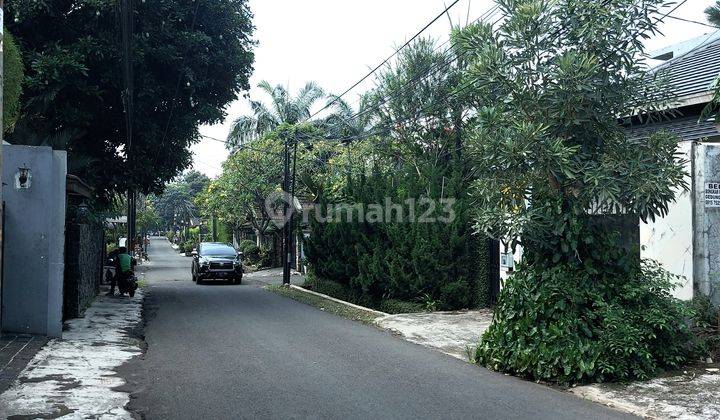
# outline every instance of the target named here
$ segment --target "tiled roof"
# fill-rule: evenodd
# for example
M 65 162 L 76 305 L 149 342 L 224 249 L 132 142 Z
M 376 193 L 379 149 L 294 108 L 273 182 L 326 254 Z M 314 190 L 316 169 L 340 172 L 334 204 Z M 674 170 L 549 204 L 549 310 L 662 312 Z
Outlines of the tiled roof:
M 720 73 L 720 39 L 708 37 L 706 41 L 689 52 L 660 65 L 654 69 L 660 75 L 667 77 L 669 83 L 679 99 L 705 94 L 709 93 L 711 86 Z
M 657 123 L 633 126 L 630 130 L 630 135 L 631 139 L 638 140 L 645 139 L 654 133 L 663 130 L 665 130 L 678 136 L 680 141 L 690 141 L 713 137 L 720 136 L 720 132 L 714 120 L 708 120 L 698 121 L 698 117 L 687 117 L 669 121 L 665 121 Z

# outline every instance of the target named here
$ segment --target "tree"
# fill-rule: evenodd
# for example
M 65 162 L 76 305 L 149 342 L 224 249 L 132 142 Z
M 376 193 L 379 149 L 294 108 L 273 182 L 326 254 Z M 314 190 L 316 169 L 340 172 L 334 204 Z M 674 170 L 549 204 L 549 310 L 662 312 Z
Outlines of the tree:
M 720 74 L 713 85 L 714 95 L 712 100 L 705 108 L 702 113 L 701 117 L 710 117 L 715 116 L 716 118 L 720 107 Z M 720 27 L 720 0 L 718 0 L 714 6 L 709 7 L 704 11 L 709 22 L 716 26 Z
M 716 26 L 720 27 L 720 1 L 716 1 L 715 5 L 708 7 L 705 11 L 706 16 L 709 22 Z
M 311 125 L 298 124 L 294 125 L 284 124 L 254 141 L 251 146 L 241 146 L 233 152 L 223 166 L 223 172 L 217 180 L 213 181 L 197 201 L 205 217 L 219 216 L 220 220 L 236 228 L 248 225 L 253 228 L 258 239 L 258 245 L 263 245 L 266 234 L 274 227 L 272 222 L 276 208 L 280 203 L 265 201 L 283 190 L 283 157 L 285 138 L 307 139 L 305 143 L 298 144 L 297 167 L 298 178 L 296 195 L 302 195 L 304 174 L 313 175 L 318 166 L 323 164 L 323 159 L 319 156 L 327 150 L 327 146 L 318 141 L 307 142 L 308 139 L 319 140 L 315 137 L 316 129 Z
M 192 218 L 198 216 L 198 210 L 196 205 L 197 197 L 204 192 L 210 183 L 210 179 L 205 175 L 197 171 L 193 170 L 186 173 L 173 182 L 168 184 L 162 194 L 156 197 L 153 204 L 163 224 L 167 227 L 172 227 L 182 221 L 187 223 Z
M 340 141 L 345 143 L 360 140 L 365 136 L 372 134 L 374 121 L 378 115 L 371 106 L 371 99 L 370 95 L 363 95 L 360 101 L 359 109 L 356 112 L 346 101 L 339 97 L 331 94 L 328 99 L 332 105 L 332 113 L 326 117 L 320 124 L 325 130 L 326 137 L 330 139 L 340 139 Z
M 681 303 L 671 297 L 673 277 L 653 264 L 641 263 L 636 250 L 626 249 L 618 242 L 619 232 L 610 221 L 617 216 L 651 220 L 665 215 L 678 190 L 687 189 L 683 160 L 677 152 L 677 138 L 666 132 L 654 133 L 649 139 L 633 140 L 622 125 L 632 118 L 661 118 L 666 90 L 656 84 L 643 64 L 642 40 L 653 34 L 666 0 L 591 2 L 527 0 L 499 0 L 498 4 L 506 18 L 497 29 L 488 24 L 473 24 L 454 36 L 470 62 L 460 87 L 479 100 L 468 135 L 476 179 L 472 193 L 477 204 L 476 225 L 478 231 L 524 248 L 523 266 L 505 283 L 495 310 L 493 323 L 484 335 L 477 354 L 480 362 L 488 367 L 528 377 L 564 383 L 648 378 L 661 368 L 676 368 L 685 360 L 688 332 Z
M 245 0 L 165 0 L 134 2 L 133 64 L 135 76 L 133 144 L 131 156 L 126 156 L 123 121 L 120 31 L 117 16 L 117 2 L 84 0 L 79 2 L 10 0 L 5 2 L 8 28 L 17 37 L 27 66 L 23 106 L 16 130 L 8 139 L 12 143 L 51 145 L 68 151 L 70 170 L 90 183 L 106 203 L 110 196 L 131 188 L 144 193 L 160 192 L 165 184 L 191 163 L 191 156 L 187 147 L 198 140 L 198 125 L 221 121 L 225 116 L 224 107 L 242 91 L 249 88 L 248 79 L 253 63 L 251 13 Z
M 286 88 L 281 85 L 273 87 L 266 81 L 262 81 L 257 86 L 270 97 L 270 103 L 267 105 L 259 101 L 251 100 L 250 105 L 253 112 L 252 116 L 242 116 L 235 120 L 232 126 L 231 131 L 227 139 L 227 148 L 234 149 L 242 145 L 274 130 L 283 124 L 292 125 L 306 121 L 310 117 L 312 105 L 324 96 L 323 90 L 314 82 L 308 82 L 298 93 L 296 97 L 292 97 Z
M 138 202 L 137 217 L 137 228 L 139 233 L 146 233 L 160 227 L 161 220 L 154 208 L 154 205 L 152 201 L 149 197 L 145 197 L 141 202 Z
M 666 215 L 677 188 L 687 188 L 682 162 L 676 153 L 677 138 L 666 133 L 657 133 L 648 140 L 631 140 L 617 117 L 635 114 L 645 118 L 660 118 L 658 98 L 666 97 L 668 90 L 655 84 L 642 63 L 642 37 L 655 33 L 658 11 L 664 4 L 664 0 L 654 0 L 640 5 L 624 0 L 611 7 L 593 3 L 581 10 L 568 4 L 526 0 L 517 2 L 498 1 L 509 16 L 499 31 L 486 24 L 471 25 L 457 37 L 466 54 L 474 56 L 463 82 L 475 97 L 483 98 L 485 105 L 477 109 L 476 124 L 471 133 L 475 171 L 479 176 L 474 192 L 479 204 L 478 229 L 493 237 L 522 245 L 528 250 L 537 251 L 537 259 L 580 261 L 595 251 L 582 243 L 592 211 L 596 214 L 630 213 L 638 215 L 643 221 Z M 532 22 L 535 26 L 528 30 L 521 22 Z M 563 32 L 557 36 L 545 36 L 559 29 Z
M 21 53 L 14 38 L 6 28 L 4 38 L 3 63 L 4 67 L 3 80 L 3 128 L 5 133 L 12 132 L 20 112 L 20 98 L 22 91 L 22 86 L 24 75 L 24 66 Z

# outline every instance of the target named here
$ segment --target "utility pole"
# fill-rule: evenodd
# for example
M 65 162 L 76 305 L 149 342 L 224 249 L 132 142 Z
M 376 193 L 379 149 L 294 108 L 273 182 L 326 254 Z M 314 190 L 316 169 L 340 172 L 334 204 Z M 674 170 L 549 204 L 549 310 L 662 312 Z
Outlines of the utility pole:
M 133 21 L 133 0 L 121 0 L 121 21 L 120 19 L 123 58 L 122 62 L 123 68 L 123 81 L 124 89 L 122 94 L 125 114 L 126 140 L 126 160 L 128 169 L 132 169 L 132 156 L 131 152 L 132 148 L 133 130 L 133 97 L 134 91 L 132 53 Z M 127 238 L 126 243 L 131 256 L 134 251 L 136 206 L 136 197 L 131 185 L 127 192 Z
M 290 227 L 291 227 L 290 220 L 287 220 L 283 226 L 282 252 L 283 268 L 283 285 L 289 286 L 290 282 L 290 234 L 291 236 Z M 290 190 L 289 179 L 289 138 L 286 133 L 284 136 L 284 164 L 283 187 L 283 193 L 285 197 L 283 201 L 283 216 L 287 218 L 289 205 L 288 200 L 288 191 Z
M 3 59 L 4 45 L 4 1 L 0 0 L 0 176 L 2 173 L 2 143 L 4 139 L 4 122 L 2 118 L 4 109 L 3 105 L 4 101 L 3 93 L 4 91 L 4 63 Z M 0 188 L 0 220 L 4 220 L 4 202 L 2 198 L 2 188 Z M 0 248 L 1 250 L 4 239 L 3 223 L 0 223 Z M 3 271 L 0 267 L 0 288 L 2 287 L 2 273 Z M 0 252 L 0 266 L 1 268 L 4 262 L 2 259 L 2 255 Z M 2 320 L 0 315 L 0 330 L 2 326 Z
M 297 254 L 297 250 L 294 242 L 293 244 L 292 238 L 294 227 L 294 222 L 293 224 L 295 209 L 295 196 L 296 174 L 297 155 L 298 139 L 297 132 L 294 132 L 293 157 L 292 184 L 290 193 L 290 197 L 292 210 L 288 221 L 289 229 L 288 240 L 293 248 L 289 248 L 288 253 L 288 266 L 290 266 L 291 253 L 290 249 L 294 249 Z M 290 282 L 288 277 L 288 284 Z

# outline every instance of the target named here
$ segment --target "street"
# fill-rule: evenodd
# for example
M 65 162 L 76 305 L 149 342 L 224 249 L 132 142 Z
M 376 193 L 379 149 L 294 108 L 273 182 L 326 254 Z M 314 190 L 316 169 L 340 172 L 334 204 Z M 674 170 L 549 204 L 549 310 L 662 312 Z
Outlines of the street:
M 626 416 L 613 410 L 547 387 L 489 371 L 404 341 L 376 328 L 346 320 L 264 290 L 253 275 L 246 275 L 242 285 L 210 284 L 198 286 L 190 280 L 190 258 L 179 256 L 164 238 L 153 238 L 150 247 L 150 263 L 143 266 L 149 286 L 144 307 L 146 353 L 122 367 L 119 372 L 128 382 L 126 387 L 132 394 L 130 409 L 150 419 L 175 418 L 573 418 L 621 418 Z

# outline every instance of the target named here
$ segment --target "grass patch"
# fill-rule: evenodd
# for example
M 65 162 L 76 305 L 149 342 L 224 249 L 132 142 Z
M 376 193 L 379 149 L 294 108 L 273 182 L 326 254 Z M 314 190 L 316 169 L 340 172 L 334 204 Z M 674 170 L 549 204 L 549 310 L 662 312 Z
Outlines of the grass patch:
M 368 296 L 357 295 L 346 285 L 330 280 L 320 278 L 310 273 L 302 287 L 306 289 L 333 297 L 334 298 L 390 314 L 413 313 L 431 311 L 435 309 L 428 309 L 425 304 L 394 299 L 375 300 Z
M 316 296 L 290 288 L 276 285 L 270 285 L 265 288 L 272 292 L 292 299 L 297 301 L 317 308 L 323 311 L 348 319 L 361 322 L 368 325 L 375 325 L 374 319 L 378 316 L 366 311 L 354 308 Z

